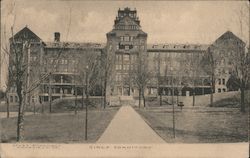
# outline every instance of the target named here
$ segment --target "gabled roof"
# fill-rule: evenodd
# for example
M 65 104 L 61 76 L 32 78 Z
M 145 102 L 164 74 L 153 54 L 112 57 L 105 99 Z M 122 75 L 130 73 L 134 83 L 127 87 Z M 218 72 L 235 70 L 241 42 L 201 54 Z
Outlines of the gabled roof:
M 217 39 L 216 40 L 213 44 L 220 43 L 218 42 L 223 41 L 231 39 L 235 40 L 240 43 L 243 44 L 245 44 L 245 42 L 243 41 L 238 37 L 230 31 L 228 31 L 223 34 Z
M 14 39 L 18 39 L 19 37 L 22 38 L 34 39 L 34 40 L 39 42 L 43 40 L 38 36 L 26 26 L 18 32 L 12 37 L 11 36 L 10 41 L 14 36 Z

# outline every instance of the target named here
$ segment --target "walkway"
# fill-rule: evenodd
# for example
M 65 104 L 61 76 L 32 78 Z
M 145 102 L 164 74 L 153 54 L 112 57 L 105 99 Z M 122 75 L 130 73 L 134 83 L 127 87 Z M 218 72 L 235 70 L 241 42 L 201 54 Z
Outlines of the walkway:
M 103 134 L 97 142 L 98 143 L 164 143 L 166 142 L 160 138 L 145 122 L 134 109 L 130 106 L 122 106 L 117 113 Z

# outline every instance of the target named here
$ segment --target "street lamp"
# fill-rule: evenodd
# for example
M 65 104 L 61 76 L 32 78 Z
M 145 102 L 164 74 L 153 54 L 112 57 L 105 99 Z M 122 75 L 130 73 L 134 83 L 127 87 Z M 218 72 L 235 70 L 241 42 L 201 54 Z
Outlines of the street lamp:
M 172 90 L 172 108 L 173 122 L 173 135 L 175 139 L 175 114 L 174 99 L 174 92 L 173 77 L 173 67 L 171 66 L 170 68 L 172 76 L 171 74 L 171 78 Z

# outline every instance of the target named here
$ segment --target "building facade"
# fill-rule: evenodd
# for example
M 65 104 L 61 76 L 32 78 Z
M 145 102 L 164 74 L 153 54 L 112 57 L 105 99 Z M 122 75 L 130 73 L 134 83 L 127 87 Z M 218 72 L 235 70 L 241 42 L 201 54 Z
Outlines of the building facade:
M 220 37 L 212 45 L 186 44 L 147 44 L 147 39 L 148 35 L 143 30 L 136 10 L 131 10 L 129 7 L 122 10 L 119 8 L 117 17 L 115 18 L 112 30 L 106 34 L 107 40 L 107 44 L 93 43 L 61 42 L 59 32 L 54 33 L 54 42 L 45 42 L 39 38 L 36 34 L 26 27 L 14 35 L 10 40 L 10 45 L 13 45 L 13 38 L 16 43 L 24 44 L 28 40 L 30 44 L 29 46 L 27 62 L 28 62 L 28 71 L 30 74 L 28 79 L 29 86 L 34 89 L 31 94 L 29 100 L 32 102 L 40 102 L 52 100 L 59 98 L 68 97 L 78 94 L 82 94 L 84 85 L 79 81 L 80 73 L 85 67 L 82 62 L 87 52 L 93 52 L 102 63 L 104 53 L 110 60 L 111 70 L 110 79 L 107 85 L 107 96 L 129 96 L 134 97 L 138 96 L 138 90 L 132 81 L 132 73 L 138 68 L 138 58 L 146 58 L 151 77 L 150 81 L 147 85 L 145 95 L 151 96 L 166 95 L 184 95 L 182 96 L 211 94 L 211 77 L 202 64 L 203 59 L 209 48 L 213 51 L 217 60 L 216 75 L 215 93 L 225 92 L 229 90 L 226 85 L 230 75 L 230 61 L 234 59 L 230 57 L 230 50 L 239 51 L 243 51 L 245 46 L 244 42 L 242 41 L 231 32 L 227 32 Z M 9 94 L 10 102 L 14 102 L 18 101 L 16 94 L 16 88 L 13 86 Z M 99 93 L 93 92 L 92 95 L 103 95 Z M 10 55 L 10 67 L 12 59 Z

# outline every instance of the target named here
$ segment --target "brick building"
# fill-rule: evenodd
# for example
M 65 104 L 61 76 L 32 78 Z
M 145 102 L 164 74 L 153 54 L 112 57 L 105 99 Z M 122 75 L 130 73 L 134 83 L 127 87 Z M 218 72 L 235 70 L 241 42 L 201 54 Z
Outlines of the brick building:
M 21 43 L 27 39 L 31 42 L 30 46 L 28 59 L 30 75 L 29 82 L 31 87 L 37 86 L 30 97 L 31 102 L 49 101 L 49 92 L 51 87 L 52 99 L 67 97 L 82 93 L 82 85 L 76 80 L 79 76 L 79 72 L 82 68 L 79 64 L 85 53 L 91 51 L 97 55 L 101 61 L 103 53 L 112 58 L 110 62 L 112 69 L 111 79 L 108 84 L 107 91 L 107 96 L 128 96 L 132 97 L 138 96 L 138 91 L 131 81 L 130 72 L 136 69 L 137 65 L 137 60 L 140 55 L 147 58 L 149 69 L 152 73 L 152 77 L 146 89 L 146 95 L 156 96 L 160 94 L 165 95 L 172 95 L 174 87 L 174 95 L 199 95 L 211 93 L 210 75 L 205 71 L 201 65 L 202 60 L 209 47 L 219 56 L 227 57 L 222 61 L 217 63 L 222 63 L 223 67 L 219 66 L 216 69 L 216 93 L 228 91 L 226 84 L 230 74 L 230 58 L 227 58 L 232 45 L 235 46 L 235 42 L 239 42 L 242 47 L 237 47 L 237 51 L 244 49 L 245 45 L 242 41 L 231 32 L 227 32 L 216 40 L 212 45 L 184 44 L 147 44 L 147 33 L 143 32 L 141 27 L 139 18 L 136 11 L 129 8 L 119 9 L 118 14 L 114 21 L 114 25 L 112 30 L 106 34 L 107 40 L 107 44 L 93 43 L 61 42 L 59 32 L 54 33 L 54 42 L 45 42 L 39 38 L 36 34 L 26 27 L 14 35 L 15 40 Z M 15 93 L 15 87 L 13 87 L 10 94 L 10 102 L 14 102 L 18 100 Z M 38 86 L 36 85 L 37 81 L 42 79 Z

